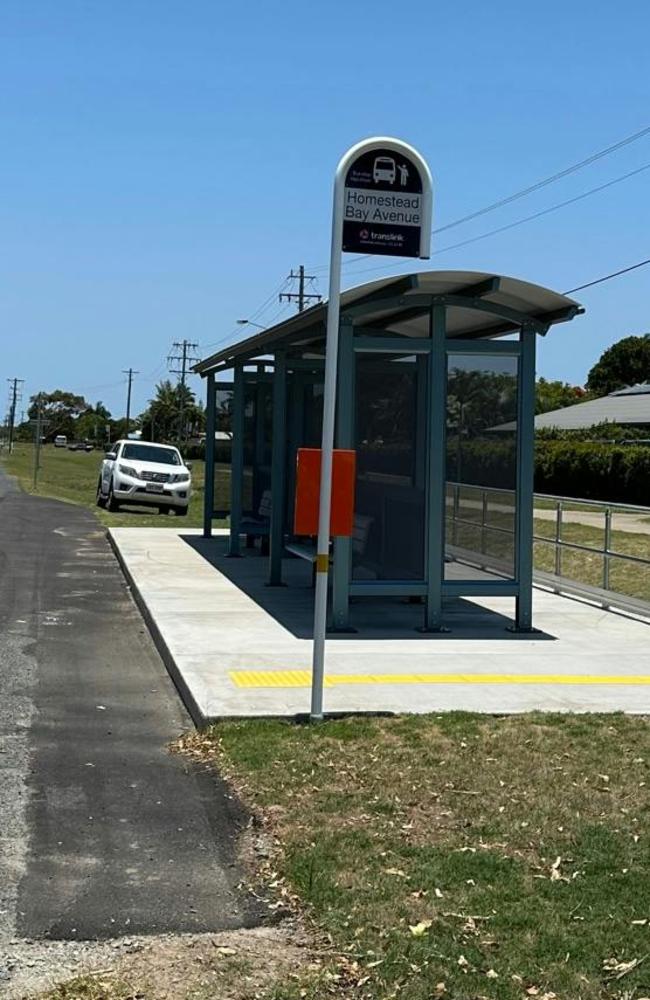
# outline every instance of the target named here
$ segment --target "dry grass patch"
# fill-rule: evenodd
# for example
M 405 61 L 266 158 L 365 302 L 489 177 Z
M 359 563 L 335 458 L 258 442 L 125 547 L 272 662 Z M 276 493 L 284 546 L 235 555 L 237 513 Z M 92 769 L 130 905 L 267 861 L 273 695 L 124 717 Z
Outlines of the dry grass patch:
M 291 983 L 310 963 L 309 954 L 298 936 L 287 928 L 265 928 L 216 934 L 166 936 L 140 940 L 142 945 L 136 951 L 121 958 L 111 967 L 85 972 L 40 996 L 40 1000 L 218 1000 L 257 1000 L 271 995 L 277 984 Z

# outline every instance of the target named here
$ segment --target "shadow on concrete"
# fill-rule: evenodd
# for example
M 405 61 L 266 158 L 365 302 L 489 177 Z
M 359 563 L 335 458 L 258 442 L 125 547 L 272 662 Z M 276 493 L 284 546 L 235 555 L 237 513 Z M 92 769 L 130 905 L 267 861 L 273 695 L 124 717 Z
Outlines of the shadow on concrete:
M 509 640 L 514 642 L 551 641 L 557 637 L 544 632 L 518 633 L 508 631 L 513 623 L 512 617 L 484 606 L 480 601 L 458 598 L 445 600 L 445 627 L 450 631 L 443 633 L 425 633 L 418 631 L 424 621 L 424 606 L 399 597 L 352 598 L 350 609 L 350 623 L 356 632 L 328 632 L 328 639 L 337 640 L 391 639 L 440 641 L 463 638 L 478 640 Z M 311 565 L 302 559 L 288 558 L 283 561 L 283 579 L 286 585 L 279 587 L 267 586 L 268 558 L 261 556 L 258 549 L 242 548 L 241 558 L 230 558 L 227 554 L 228 539 L 225 535 L 207 539 L 197 535 L 180 535 L 181 539 L 281 625 L 297 638 L 310 639 L 312 635 L 314 600 Z M 501 598 L 510 608 L 514 608 L 514 598 Z

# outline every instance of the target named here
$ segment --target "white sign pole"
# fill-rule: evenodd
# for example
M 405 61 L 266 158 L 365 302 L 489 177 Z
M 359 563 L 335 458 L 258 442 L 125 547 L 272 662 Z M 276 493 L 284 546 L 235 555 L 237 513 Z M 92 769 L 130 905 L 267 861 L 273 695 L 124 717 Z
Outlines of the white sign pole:
M 343 218 L 343 187 L 349 152 L 340 161 L 335 175 L 326 334 L 325 376 L 324 383 L 318 535 L 317 543 L 311 705 L 310 721 L 320 721 L 323 717 L 323 692 L 328 583 L 331 497 L 339 329 Z
M 317 546 L 311 703 L 310 720 L 314 722 L 323 720 L 323 698 L 329 559 L 331 498 L 339 332 L 341 271 L 345 180 L 350 165 L 362 154 L 377 149 L 384 149 L 409 156 L 419 170 L 422 182 L 422 205 L 420 257 L 429 257 L 429 251 L 432 208 L 431 177 L 427 164 L 412 147 L 396 139 L 378 137 L 363 141 L 348 150 L 339 163 L 335 174 L 326 335 L 325 377 L 324 384 L 319 513 Z

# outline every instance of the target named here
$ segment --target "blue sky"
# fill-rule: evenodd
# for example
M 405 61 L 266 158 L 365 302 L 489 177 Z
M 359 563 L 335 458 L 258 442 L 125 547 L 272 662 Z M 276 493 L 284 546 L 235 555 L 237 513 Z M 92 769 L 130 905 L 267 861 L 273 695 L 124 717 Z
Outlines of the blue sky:
M 318 291 L 326 292 L 332 174 L 346 147 L 371 134 L 392 134 L 413 143 L 429 161 L 435 180 L 434 225 L 443 225 L 581 159 L 650 123 L 647 47 L 650 13 L 646 0 L 523 3 L 473 0 L 460 4 L 364 2 L 230 4 L 197 0 L 3 0 L 0 10 L 0 232 L 2 377 L 23 377 L 25 394 L 62 387 L 105 401 L 116 416 L 125 410 L 124 368 L 138 368 L 133 409 L 143 409 L 174 341 L 186 337 L 203 345 L 201 353 L 236 329 L 236 318 L 255 315 L 262 325 L 278 317 L 277 290 L 292 267 L 306 262 L 319 277 Z M 497 271 L 565 290 L 650 255 L 650 170 L 543 219 L 433 258 L 431 267 Z M 579 383 L 604 348 L 623 335 L 648 331 L 649 267 L 581 294 L 587 316 L 552 332 L 540 346 L 538 373 Z M 650 136 L 531 196 L 436 238 L 432 250 L 482 234 L 650 163 Z M 354 272 L 387 260 L 376 258 L 344 269 L 346 286 L 378 276 Z

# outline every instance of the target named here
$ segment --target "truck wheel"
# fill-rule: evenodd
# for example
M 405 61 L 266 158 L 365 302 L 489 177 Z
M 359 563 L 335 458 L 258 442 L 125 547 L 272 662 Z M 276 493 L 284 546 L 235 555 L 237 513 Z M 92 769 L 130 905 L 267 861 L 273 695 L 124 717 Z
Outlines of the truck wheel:
M 101 487 L 101 477 L 98 482 L 96 496 L 96 502 L 97 506 L 101 508 L 105 508 L 106 504 L 106 497 L 102 494 Z
M 106 506 L 107 510 L 111 512 L 115 512 L 119 510 L 120 505 L 118 501 L 115 500 L 113 489 L 113 481 L 111 480 L 109 487 L 108 498 L 107 496 Z

